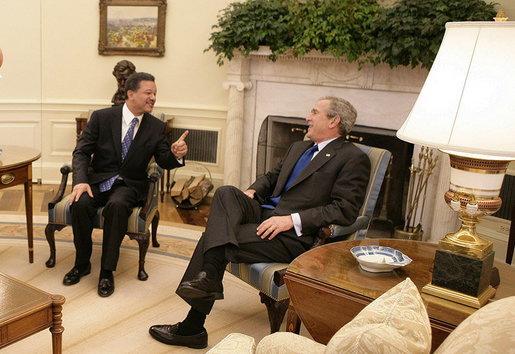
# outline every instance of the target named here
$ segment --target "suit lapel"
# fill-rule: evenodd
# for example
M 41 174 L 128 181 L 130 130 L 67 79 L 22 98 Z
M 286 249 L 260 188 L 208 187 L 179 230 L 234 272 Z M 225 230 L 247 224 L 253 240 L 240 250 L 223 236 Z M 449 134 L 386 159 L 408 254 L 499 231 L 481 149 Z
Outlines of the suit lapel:
M 328 144 L 323 150 L 319 152 L 293 182 L 288 189 L 290 189 L 304 180 L 310 176 L 315 172 L 320 169 L 323 165 L 336 156 L 337 152 L 337 148 L 344 142 L 343 138 L 339 138 L 334 141 Z
M 291 156 L 283 162 L 283 166 L 281 168 L 281 172 L 278 178 L 274 191 L 273 196 L 276 196 L 281 194 L 284 187 L 285 186 L 290 175 L 297 162 L 304 152 L 314 144 L 310 141 L 306 141 L 297 146 L 296 150 L 291 152 Z
M 113 118 L 111 121 L 113 125 L 111 130 L 112 132 L 114 144 L 115 149 L 117 158 L 121 161 L 121 138 L 122 116 L 122 106 L 120 106 L 120 108 L 114 111 L 113 112 Z

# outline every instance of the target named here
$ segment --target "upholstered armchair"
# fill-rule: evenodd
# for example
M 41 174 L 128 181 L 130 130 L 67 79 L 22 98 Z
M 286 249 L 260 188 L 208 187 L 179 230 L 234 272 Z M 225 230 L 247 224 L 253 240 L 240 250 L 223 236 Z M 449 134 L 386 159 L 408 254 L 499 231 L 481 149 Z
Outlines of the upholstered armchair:
M 159 247 L 157 240 L 157 230 L 159 222 L 158 199 L 158 190 L 161 173 L 160 169 L 156 163 L 151 163 L 147 171 L 149 182 L 149 186 L 146 201 L 144 205 L 135 207 L 128 221 L 127 235 L 132 239 L 137 241 L 139 246 L 139 259 L 138 280 L 145 280 L 149 277 L 144 268 L 145 258 L 148 249 L 150 237 L 150 225 L 152 225 L 152 247 Z M 50 256 L 46 263 L 46 267 L 54 267 L 56 263 L 55 231 L 59 231 L 71 224 L 71 217 L 69 200 L 70 194 L 65 195 L 68 177 L 69 173 L 73 170 L 71 166 L 65 165 L 60 170 L 62 175 L 61 182 L 57 193 L 53 200 L 48 203 L 48 223 L 45 229 L 45 235 L 50 248 Z M 97 215 L 94 222 L 94 228 L 102 229 L 104 224 L 102 215 L 103 207 L 97 209 Z
M 288 265 L 284 263 L 255 263 L 251 264 L 239 263 L 228 263 L 226 270 L 258 290 L 260 295 L 261 301 L 267 308 L 270 325 L 271 333 L 277 332 L 279 329 L 289 305 L 289 295 L 282 278 Z M 348 226 L 334 225 L 329 225 L 320 230 L 313 248 L 323 244 L 329 239 L 336 240 L 361 239 L 365 237 L 366 230 L 373 215 L 374 210 L 389 162 L 391 154 L 388 150 L 359 144 L 355 144 L 370 158 L 371 166 L 370 178 L 366 191 L 365 201 L 360 210 L 359 216 L 353 224 Z

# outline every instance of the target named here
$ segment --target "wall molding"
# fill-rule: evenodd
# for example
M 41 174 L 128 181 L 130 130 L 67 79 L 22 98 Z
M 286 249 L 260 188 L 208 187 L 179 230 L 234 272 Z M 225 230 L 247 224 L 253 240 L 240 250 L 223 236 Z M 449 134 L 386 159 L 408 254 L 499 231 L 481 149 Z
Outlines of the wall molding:
M 98 109 L 111 106 L 111 102 L 102 100 L 65 100 L 67 99 L 57 100 L 14 99 L 0 99 L 0 112 L 15 111 L 30 111 L 53 112 L 73 112 L 82 111 L 86 112 L 92 109 Z M 157 112 L 165 112 L 168 114 L 175 114 L 193 117 L 198 116 L 202 116 L 208 118 L 225 119 L 227 112 L 227 106 L 192 104 L 178 104 L 171 102 L 161 102 L 157 100 L 154 111 Z
M 35 148 L 41 151 L 41 158 L 33 164 L 33 181 L 41 179 L 43 184 L 59 184 L 61 177 L 59 170 L 62 165 L 71 162 L 71 157 L 75 144 L 76 125 L 75 118 L 84 115 L 91 109 L 95 110 L 111 106 L 110 102 L 106 100 L 58 99 L 45 99 L 41 100 L 33 99 L 0 99 L 0 124 L 4 129 L 0 134 L 0 138 L 4 135 L 5 139 L 0 139 L 12 144 L 16 144 Z M 158 117 L 163 113 L 174 118 L 173 125 L 177 127 L 214 130 L 219 132 L 219 142 L 217 148 L 219 157 L 217 163 L 209 167 L 213 177 L 213 183 L 218 186 L 223 182 L 223 167 L 224 161 L 222 152 L 225 145 L 225 128 L 227 113 L 227 107 L 196 104 L 179 104 L 171 102 L 161 102 L 154 107 L 154 114 Z M 29 134 L 18 126 L 29 124 L 34 127 Z M 9 131 L 10 126 L 18 128 Z

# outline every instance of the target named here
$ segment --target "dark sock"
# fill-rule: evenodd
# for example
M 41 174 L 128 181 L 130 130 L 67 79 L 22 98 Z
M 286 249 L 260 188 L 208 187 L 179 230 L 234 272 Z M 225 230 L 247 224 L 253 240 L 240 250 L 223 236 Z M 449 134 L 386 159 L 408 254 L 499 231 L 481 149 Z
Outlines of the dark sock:
M 83 273 L 88 268 L 89 264 L 90 263 L 85 263 L 87 264 L 75 265 L 75 267 L 80 271 L 78 272 Z
M 178 334 L 186 336 L 198 334 L 204 330 L 204 325 L 206 317 L 206 314 L 199 312 L 193 308 L 191 308 L 186 318 L 181 322 L 179 324 Z
M 100 278 L 112 278 L 113 276 L 112 271 L 110 270 L 106 270 L 102 268 L 101 267 Z
M 206 272 L 208 278 L 213 279 L 222 280 L 223 276 L 227 262 L 225 258 L 225 246 L 224 245 L 216 247 L 210 249 L 204 253 L 204 258 L 203 263 L 202 270 Z

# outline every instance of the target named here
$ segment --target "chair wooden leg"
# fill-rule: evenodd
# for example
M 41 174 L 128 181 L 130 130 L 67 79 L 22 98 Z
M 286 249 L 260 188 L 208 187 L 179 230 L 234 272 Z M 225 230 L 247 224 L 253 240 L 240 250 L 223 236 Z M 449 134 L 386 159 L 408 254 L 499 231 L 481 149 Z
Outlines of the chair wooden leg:
M 170 170 L 166 170 L 167 177 L 167 181 L 166 186 L 167 186 L 166 193 L 170 194 L 171 189 L 170 176 Z M 164 176 L 164 173 L 163 174 Z
M 66 225 L 48 224 L 47 225 L 45 229 L 45 234 L 50 250 L 50 256 L 48 260 L 46 262 L 46 267 L 50 268 L 55 266 L 56 260 L 55 234 L 55 230 L 59 231 L 63 229 Z
M 160 196 L 161 202 L 164 202 L 164 172 L 161 176 L 160 185 Z
M 159 211 L 156 211 L 156 212 L 153 219 L 152 220 L 152 246 L 155 248 L 160 247 L 160 245 L 157 240 L 157 229 L 159 224 L 160 216 Z
M 289 299 L 278 301 L 274 300 L 264 293 L 260 292 L 261 301 L 267 308 L 268 315 L 269 319 L 271 334 L 279 331 L 281 325 L 285 315 L 287 309 L 289 304 Z
M 139 245 L 139 262 L 138 279 L 142 281 L 144 281 L 148 279 L 148 275 L 145 270 L 144 267 L 146 254 L 148 249 L 150 236 L 149 234 L 145 237 L 140 237 L 136 238 L 137 241 Z

